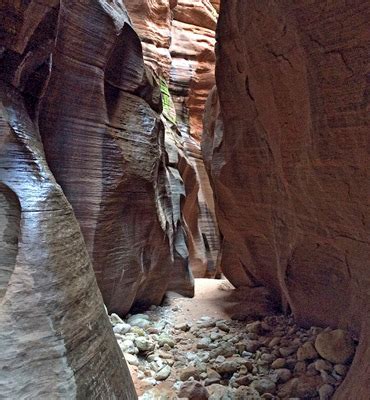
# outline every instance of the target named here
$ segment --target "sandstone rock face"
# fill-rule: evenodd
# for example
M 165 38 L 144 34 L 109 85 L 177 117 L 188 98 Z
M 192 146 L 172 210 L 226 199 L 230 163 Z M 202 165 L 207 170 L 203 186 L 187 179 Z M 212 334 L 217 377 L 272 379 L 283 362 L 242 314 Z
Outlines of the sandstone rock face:
M 171 191 L 172 196 L 179 194 L 180 198 L 172 203 L 175 212 L 174 219 L 178 221 L 177 225 L 185 230 L 184 235 L 186 235 L 188 249 L 186 249 L 192 273 L 197 278 L 220 276 L 220 259 L 219 255 L 220 245 L 219 235 L 214 208 L 213 195 L 200 153 L 200 146 L 194 139 L 185 133 L 180 132 L 176 123 L 176 112 L 167 86 L 167 90 L 161 93 L 168 98 L 164 103 L 169 105 L 164 107 L 163 113 L 165 126 L 166 149 L 168 154 L 169 163 L 168 167 L 175 185 Z M 180 251 L 183 261 L 185 254 L 184 250 Z M 187 280 L 182 279 L 184 283 L 188 286 Z M 177 292 L 181 286 L 177 285 Z M 181 188 L 181 193 L 176 187 Z
M 200 278 L 207 277 L 211 278 L 220 276 L 220 240 L 214 206 L 213 194 L 202 158 L 199 144 L 189 136 L 185 136 L 182 140 L 182 157 L 179 164 L 180 171 L 185 184 L 186 197 L 184 202 L 183 215 L 186 224 L 188 235 L 188 244 L 190 256 L 191 268 L 193 273 L 196 278 Z
M 160 76 L 168 79 L 171 66 L 171 56 L 169 51 L 171 40 L 172 9 L 177 6 L 177 0 L 126 0 L 125 4 L 133 23 L 135 29 L 138 33 L 142 41 L 144 58 L 146 63 Z
M 51 48 L 55 33 L 53 29 L 58 13 L 57 3 L 51 1 L 41 3 L 33 1 L 26 3 L 17 2 L 12 5 L 0 6 L 0 16 L 6 15 L 2 29 L 2 64 L 0 94 L 0 323 L 0 398 L 33 399 L 65 398 L 72 399 L 137 399 L 135 391 L 125 362 L 115 340 L 107 317 L 81 232 L 72 209 L 47 166 L 37 124 L 38 102 L 47 83 Z
M 175 105 L 180 130 L 187 133 L 199 141 L 202 133 L 202 118 L 205 104 L 209 90 L 214 86 L 214 68 L 215 60 L 214 49 L 217 12 L 208 0 L 191 1 L 187 0 L 179 0 L 173 11 L 174 18 L 172 22 L 172 37 L 170 51 L 172 59 L 170 75 L 170 89 Z
M 268 2 L 235 0 L 221 3 L 218 33 L 216 80 L 219 92 L 223 131 L 215 110 L 208 114 L 214 118 L 206 124 L 215 130 L 205 141 L 205 151 L 215 192 L 218 219 L 223 237 L 223 264 L 225 275 L 240 278 L 240 284 L 265 285 L 292 310 L 301 323 L 326 324 L 351 328 L 362 337 L 354 361 L 344 384 L 335 396 L 341 399 L 354 398 L 369 399 L 369 303 L 368 289 L 370 276 L 367 268 L 370 252 L 368 235 L 370 224 L 369 195 L 370 191 L 368 145 L 369 133 L 369 80 L 367 76 L 369 63 L 369 32 L 366 26 L 370 16 L 370 5 L 365 0 L 349 4 L 337 2 L 320 7 L 317 3 L 301 2 L 293 5 L 284 1 Z M 213 103 L 218 105 L 214 93 Z
M 187 235 L 189 251 L 189 259 L 192 271 L 195 277 L 215 276 L 219 268 L 219 237 L 214 208 L 212 191 L 201 159 L 199 141 L 202 130 L 202 116 L 207 95 L 214 84 L 214 68 L 215 58 L 213 50 L 217 13 L 213 5 L 207 0 L 188 1 L 184 0 L 140 3 L 132 0 L 127 0 L 127 7 L 136 29 L 143 43 L 143 51 L 145 62 L 160 76 L 169 83 L 171 98 L 170 102 L 176 109 L 169 121 L 177 125 L 178 129 L 170 128 L 166 130 L 166 142 L 173 142 L 177 148 L 176 163 L 171 166 L 179 169 L 185 186 L 183 212 Z M 176 148 L 169 152 L 176 153 Z
M 95 271 L 98 283 L 109 311 L 126 314 L 132 306 L 146 306 L 160 303 L 167 288 L 176 289 L 175 280 L 183 286 L 182 278 L 188 281 L 191 289 L 191 279 L 185 259 L 180 278 L 176 272 L 173 258 L 181 256 L 173 252 L 174 239 L 181 241 L 185 247 L 184 239 L 176 235 L 172 213 L 171 188 L 165 162 L 164 129 L 160 117 L 162 106 L 159 85 L 144 64 L 141 43 L 133 29 L 123 4 L 68 2 L 61 7 L 59 18 L 58 34 L 49 84 L 43 100 L 40 119 L 40 128 L 49 165 L 72 205 L 82 230 Z

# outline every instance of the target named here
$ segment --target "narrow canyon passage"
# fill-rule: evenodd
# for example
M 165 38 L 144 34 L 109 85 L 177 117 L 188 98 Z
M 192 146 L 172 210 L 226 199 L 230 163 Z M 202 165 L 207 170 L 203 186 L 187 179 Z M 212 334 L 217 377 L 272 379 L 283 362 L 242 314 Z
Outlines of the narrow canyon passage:
M 177 400 L 259 400 L 370 400 L 370 117 L 370 1 L 202 0 L 52 0 L 0 1 L 0 295 L 0 400 Z

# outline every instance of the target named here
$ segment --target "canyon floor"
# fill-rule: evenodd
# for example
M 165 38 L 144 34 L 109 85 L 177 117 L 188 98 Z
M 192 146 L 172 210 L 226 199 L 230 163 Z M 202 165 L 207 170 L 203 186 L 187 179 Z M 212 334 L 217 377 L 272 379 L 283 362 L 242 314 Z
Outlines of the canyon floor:
M 117 340 L 129 366 L 139 398 L 143 400 L 201 399 L 222 400 L 245 399 L 255 400 L 260 399 L 330 399 L 344 379 L 355 350 L 356 342 L 346 331 L 313 327 L 306 329 L 298 327 L 291 316 L 277 314 L 264 289 L 235 289 L 227 280 L 195 279 L 195 296 L 191 299 L 182 297 L 174 293 L 168 293 L 163 305 L 158 307 L 153 306 L 148 311 L 127 316 L 124 321 L 113 313 L 110 317 Z

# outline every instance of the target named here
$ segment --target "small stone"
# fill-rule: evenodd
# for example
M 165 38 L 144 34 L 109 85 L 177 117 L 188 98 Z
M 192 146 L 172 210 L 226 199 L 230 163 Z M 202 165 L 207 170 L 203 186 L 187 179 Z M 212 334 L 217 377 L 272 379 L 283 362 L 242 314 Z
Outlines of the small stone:
M 332 369 L 332 364 L 325 360 L 319 359 L 314 362 L 315 369 L 318 371 L 331 371 Z
M 145 331 L 141 328 L 137 326 L 133 326 L 133 328 L 132 326 L 130 332 L 136 335 L 137 336 L 145 336 Z
M 282 369 L 277 369 L 275 372 L 277 376 L 278 380 L 278 382 L 283 383 L 287 382 L 292 376 L 292 374 L 290 370 L 285 368 L 280 368 Z
M 265 363 L 270 364 L 274 361 L 275 361 L 276 357 L 273 354 L 269 353 L 265 353 L 261 355 L 260 359 L 265 362 Z
M 124 322 L 116 313 L 112 313 L 109 317 L 111 324 L 114 325 L 121 323 L 125 323 Z
M 334 367 L 334 369 L 337 374 L 341 376 L 345 376 L 347 372 L 348 369 L 347 366 L 346 366 L 342 364 L 336 364 Z
M 336 379 L 332 376 L 328 374 L 328 372 L 322 370 L 321 372 L 320 370 L 320 375 L 323 382 L 328 384 L 332 384 L 334 385 L 336 383 Z
M 138 349 L 135 346 L 133 341 L 131 340 L 125 340 L 122 342 L 119 341 L 118 343 L 123 353 L 136 354 L 138 353 Z
M 139 361 L 136 355 L 134 355 L 129 353 L 125 353 L 124 356 L 125 359 L 128 364 L 132 365 L 137 366 L 139 365 Z
M 170 376 L 171 372 L 171 367 L 167 365 L 166 365 L 158 371 L 155 375 L 155 379 L 161 381 L 165 380 Z
M 254 353 L 261 347 L 261 343 L 259 341 L 255 340 L 249 340 L 247 341 L 246 342 L 246 350 L 249 352 Z
M 297 357 L 298 361 L 310 360 L 315 359 L 319 356 L 318 355 L 313 344 L 310 342 L 306 342 L 298 349 L 297 353 Z
M 146 352 L 154 350 L 156 344 L 146 337 L 144 337 L 140 336 L 135 339 L 135 344 L 139 351 L 142 352 Z
M 248 386 L 253 380 L 253 376 L 250 374 L 246 375 L 244 375 L 236 378 L 235 381 L 239 386 Z
M 234 395 L 234 391 L 230 388 L 224 386 L 220 384 L 212 384 L 207 388 L 210 396 L 208 400 L 233 400 L 235 399 Z
M 193 366 L 188 366 L 180 371 L 179 377 L 181 381 L 186 381 L 191 377 L 192 377 L 196 380 L 200 380 L 200 376 L 199 372 L 197 368 Z
M 268 347 L 271 348 L 277 346 L 280 342 L 281 338 L 279 337 L 275 337 L 269 342 Z
M 274 382 L 271 380 L 266 378 L 262 378 L 254 381 L 250 384 L 250 387 L 255 390 L 260 394 L 268 393 L 273 394 L 274 394 L 276 390 L 276 386 Z
M 215 368 L 216 371 L 221 374 L 229 374 L 235 372 L 239 369 L 240 366 L 238 362 L 227 360 L 220 364 L 215 364 L 214 368 Z
M 216 326 L 216 323 L 214 319 L 210 317 L 206 316 L 202 317 L 198 320 L 197 320 L 196 324 L 201 328 L 212 328 Z
M 208 337 L 204 337 L 198 341 L 197 346 L 196 344 L 197 349 L 205 349 L 205 350 L 209 349 L 209 346 L 211 342 L 211 339 Z
M 291 355 L 296 352 L 296 348 L 295 346 L 293 347 L 281 347 L 279 350 L 280 353 L 282 357 L 287 357 Z
M 235 390 L 235 397 L 231 399 L 240 400 L 260 400 L 261 398 L 257 390 L 254 389 L 250 387 L 245 386 L 241 386 Z
M 136 314 L 128 318 L 127 323 L 131 325 L 132 326 L 137 326 L 144 329 L 148 327 L 150 324 L 149 317 L 145 314 Z
M 174 400 L 178 399 L 177 395 L 176 394 L 173 390 L 162 387 L 158 388 L 153 388 L 147 391 L 141 396 L 140 395 L 139 400 Z
M 321 357 L 335 364 L 343 364 L 349 361 L 353 356 L 355 352 L 355 344 L 353 340 L 349 334 L 341 329 L 331 331 L 327 332 L 323 332 L 318 335 L 315 342 L 315 346 L 317 351 Z
M 158 338 L 157 341 L 159 346 L 162 347 L 166 345 L 172 348 L 175 346 L 175 342 L 173 338 L 172 338 L 166 334 L 162 333 Z
M 246 325 L 246 330 L 251 333 L 256 333 L 254 334 L 260 335 L 263 331 L 262 325 L 260 321 L 256 321 L 251 323 L 250 323 Z
M 190 325 L 188 323 L 184 322 L 185 323 L 181 323 L 174 326 L 174 327 L 176 330 L 180 330 L 185 332 L 189 331 L 190 327 Z
M 334 392 L 334 387 L 329 384 L 325 384 L 321 386 L 318 391 L 320 400 L 329 400 Z
M 223 321 L 217 321 L 216 323 L 216 327 L 217 327 L 221 330 L 225 332 L 229 332 L 230 331 L 230 327 Z
M 271 367 L 271 368 L 275 369 L 279 369 L 284 367 L 286 363 L 286 360 L 283 358 L 277 358 L 276 360 L 272 362 Z
M 191 400 L 205 400 L 209 398 L 209 394 L 206 388 L 200 383 L 196 381 L 185 381 L 181 386 L 178 395 L 179 398 L 185 398 Z
M 117 323 L 113 328 L 113 332 L 116 333 L 121 334 L 125 334 L 130 331 L 131 327 L 132 326 L 123 322 L 119 323 Z

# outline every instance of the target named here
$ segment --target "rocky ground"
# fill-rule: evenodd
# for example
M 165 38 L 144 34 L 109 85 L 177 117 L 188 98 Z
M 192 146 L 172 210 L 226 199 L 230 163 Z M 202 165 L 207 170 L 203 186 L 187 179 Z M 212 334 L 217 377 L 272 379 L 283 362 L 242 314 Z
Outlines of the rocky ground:
M 225 282 L 214 280 L 197 280 L 195 298 L 191 299 L 172 297 L 161 307 L 153 307 L 147 312 L 128 316 L 124 321 L 114 314 L 109 316 L 119 345 L 129 365 L 138 394 L 142 400 L 203 399 L 223 400 L 242 399 L 330 399 L 345 377 L 355 351 L 356 341 L 345 331 L 312 327 L 308 329 L 299 328 L 290 316 L 276 315 L 259 316 L 252 313 L 242 316 L 235 301 L 234 315 L 230 315 L 230 306 L 235 300 L 235 292 Z M 230 317 L 243 317 L 243 321 L 232 319 Z M 227 309 L 227 300 L 234 296 Z

